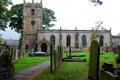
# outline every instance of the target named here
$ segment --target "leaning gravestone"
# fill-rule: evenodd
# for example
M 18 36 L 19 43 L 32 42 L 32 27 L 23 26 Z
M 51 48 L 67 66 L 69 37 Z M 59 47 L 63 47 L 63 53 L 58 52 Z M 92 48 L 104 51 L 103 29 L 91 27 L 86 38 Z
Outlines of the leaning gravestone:
M 95 40 L 93 40 L 91 44 L 90 51 L 90 57 L 89 62 L 89 66 L 88 79 L 93 80 L 99 80 L 99 62 L 100 50 L 98 42 Z

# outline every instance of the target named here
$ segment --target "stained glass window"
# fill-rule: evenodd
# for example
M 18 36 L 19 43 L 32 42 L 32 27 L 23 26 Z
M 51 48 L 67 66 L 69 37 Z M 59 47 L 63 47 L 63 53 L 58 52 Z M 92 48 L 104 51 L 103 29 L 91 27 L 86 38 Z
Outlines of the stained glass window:
M 84 34 L 82 37 L 82 47 L 86 47 L 87 43 L 86 40 L 86 36 Z

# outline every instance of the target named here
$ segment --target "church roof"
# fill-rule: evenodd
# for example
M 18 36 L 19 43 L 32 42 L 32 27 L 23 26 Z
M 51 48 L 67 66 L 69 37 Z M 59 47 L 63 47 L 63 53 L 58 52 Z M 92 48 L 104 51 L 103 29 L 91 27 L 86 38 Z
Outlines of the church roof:
M 80 32 L 91 33 L 92 30 L 73 30 L 61 29 L 51 29 L 47 30 L 38 30 L 38 34 L 40 32 L 48 33 L 49 32 L 57 32 L 55 33 L 64 32 Z M 109 30 L 100 30 L 101 34 L 103 31 L 104 33 L 107 32 L 112 32 Z

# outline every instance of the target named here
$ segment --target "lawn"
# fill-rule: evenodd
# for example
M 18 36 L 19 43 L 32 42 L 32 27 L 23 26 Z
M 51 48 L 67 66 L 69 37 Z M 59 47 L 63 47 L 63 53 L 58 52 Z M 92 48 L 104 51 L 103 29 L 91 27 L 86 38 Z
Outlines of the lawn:
M 24 55 L 26 56 L 21 59 L 17 60 L 14 62 L 13 63 L 15 68 L 15 72 L 19 71 L 26 68 L 39 64 L 46 61 L 49 61 L 50 57 L 49 59 L 49 56 L 39 57 L 41 56 L 37 57 L 29 57 L 28 55 Z
M 89 52 L 81 52 L 81 54 L 85 54 L 87 56 L 85 57 L 87 61 L 85 62 L 64 62 L 61 64 L 56 72 L 51 74 L 50 72 L 50 68 L 46 69 L 43 73 L 34 79 L 35 80 L 75 80 L 86 79 L 88 75 L 89 63 Z M 101 67 L 104 62 L 108 62 L 113 64 L 115 68 L 116 66 L 115 59 L 117 56 L 117 55 L 110 52 L 108 53 L 101 54 L 100 59 L 100 69 Z M 75 52 L 72 54 L 80 54 L 80 52 Z

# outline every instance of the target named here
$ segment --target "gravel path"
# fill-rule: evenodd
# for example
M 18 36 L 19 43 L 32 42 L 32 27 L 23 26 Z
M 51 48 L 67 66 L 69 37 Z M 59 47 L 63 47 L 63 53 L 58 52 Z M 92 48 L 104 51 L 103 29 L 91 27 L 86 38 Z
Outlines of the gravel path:
M 28 68 L 23 70 L 16 73 L 15 74 L 15 80 L 31 80 L 35 77 L 37 76 L 44 71 L 44 69 L 48 68 L 50 64 L 50 62 L 44 62 L 40 64 L 39 65 Z

